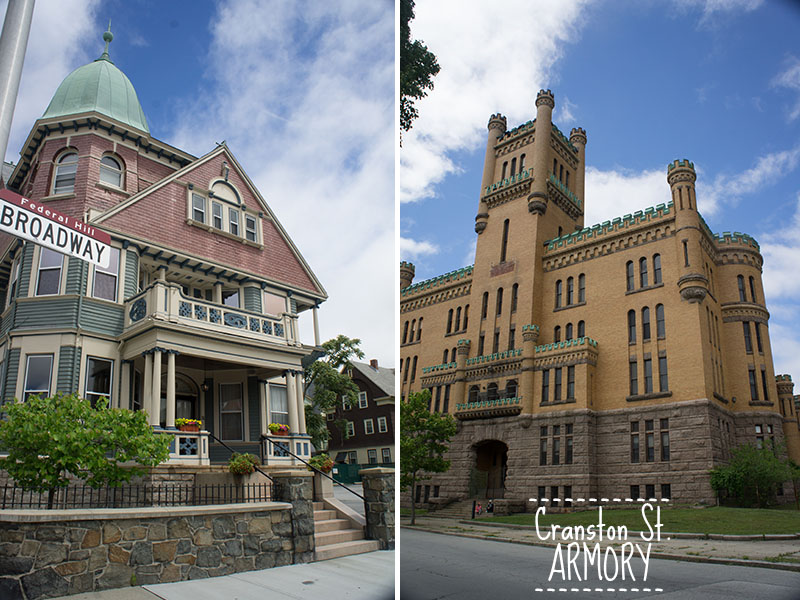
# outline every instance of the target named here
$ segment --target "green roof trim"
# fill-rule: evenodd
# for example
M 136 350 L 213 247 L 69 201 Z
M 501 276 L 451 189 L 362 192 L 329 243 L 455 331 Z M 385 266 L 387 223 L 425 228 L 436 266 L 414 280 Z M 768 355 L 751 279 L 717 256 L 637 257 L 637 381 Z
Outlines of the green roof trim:
M 458 269 L 430 279 L 409 286 L 401 290 L 401 295 L 404 296 L 423 289 L 428 289 L 472 275 L 474 264 Z

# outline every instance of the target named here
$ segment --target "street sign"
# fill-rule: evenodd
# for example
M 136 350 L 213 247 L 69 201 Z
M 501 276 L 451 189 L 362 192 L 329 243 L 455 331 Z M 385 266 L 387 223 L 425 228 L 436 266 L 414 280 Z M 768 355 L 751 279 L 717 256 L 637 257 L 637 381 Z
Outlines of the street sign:
M 70 256 L 76 257 L 104 268 L 108 267 L 111 253 L 110 247 L 111 239 L 108 234 L 76 219 L 56 211 L 44 204 L 36 202 L 3 188 L 0 192 L 0 230 Z

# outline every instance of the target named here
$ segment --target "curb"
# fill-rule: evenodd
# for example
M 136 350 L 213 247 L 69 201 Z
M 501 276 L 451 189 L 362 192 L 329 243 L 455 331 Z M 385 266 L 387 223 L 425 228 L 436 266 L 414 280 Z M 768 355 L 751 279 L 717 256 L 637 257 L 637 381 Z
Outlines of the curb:
M 718 564 L 726 564 L 736 566 L 755 567 L 800 572 L 800 564 L 784 563 L 728 558 L 706 557 L 691 555 L 684 555 L 654 552 L 650 556 L 656 558 L 679 561 Z M 517 540 L 509 538 L 492 537 L 471 533 L 464 533 L 444 531 L 430 529 L 417 525 L 413 526 L 400 524 L 401 528 L 428 532 L 430 533 L 505 543 L 512 543 L 522 545 L 554 548 L 554 544 Z M 763 541 L 764 536 L 755 536 L 754 541 Z M 503 527 L 509 527 L 505 524 L 494 524 Z M 696 539 L 706 539 L 703 535 Z M 792 536 L 791 540 L 799 536 Z

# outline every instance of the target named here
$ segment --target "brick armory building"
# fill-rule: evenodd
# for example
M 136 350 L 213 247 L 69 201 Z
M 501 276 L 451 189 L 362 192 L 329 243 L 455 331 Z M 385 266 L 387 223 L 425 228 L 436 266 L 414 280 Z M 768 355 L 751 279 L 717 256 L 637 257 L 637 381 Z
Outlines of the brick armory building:
M 714 502 L 708 470 L 728 460 L 731 449 L 742 443 L 785 442 L 789 455 L 800 461 L 800 437 L 791 377 L 774 373 L 761 271 L 763 260 L 756 241 L 745 233 L 712 233 L 697 210 L 694 165 L 686 159 L 668 164 L 665 203 L 592 226 L 584 225 L 585 131 L 577 127 L 566 137 L 551 121 L 554 98 L 549 90 L 538 92 L 536 119 L 509 130 L 502 115 L 491 116 L 476 224 L 477 241 L 474 265 L 414 284 L 414 264 L 400 263 L 401 395 L 430 389 L 432 410 L 452 414 L 460 424 L 448 451 L 451 468 L 412 492 L 420 500 L 438 494 L 443 501 L 481 497 L 527 502 L 527 498 L 609 498 L 670 497 L 677 503 Z
M 132 83 L 109 59 L 107 31 L 105 52 L 95 61 L 75 70 L 58 87 L 44 115 L 34 123 L 8 182 L 9 189 L 111 235 L 113 251 L 110 267 L 103 269 L 0 233 L 0 282 L 2 314 L 0 325 L 0 396 L 5 401 L 21 400 L 32 394 L 74 392 L 91 399 L 107 398 L 112 405 L 148 411 L 152 425 L 175 435 L 169 463 L 198 466 L 227 460 L 229 453 L 210 438 L 209 431 L 235 449 L 258 454 L 262 447 L 266 464 L 293 464 L 284 449 L 309 457 L 311 448 L 305 429 L 301 373 L 319 340 L 308 346 L 299 340 L 298 313 L 316 309 L 327 296 L 321 285 L 229 148 L 221 143 L 199 159 L 152 136 Z M 289 437 L 272 438 L 277 444 L 261 445 L 271 421 L 290 425 Z M 178 433 L 175 418 L 201 418 L 205 432 Z

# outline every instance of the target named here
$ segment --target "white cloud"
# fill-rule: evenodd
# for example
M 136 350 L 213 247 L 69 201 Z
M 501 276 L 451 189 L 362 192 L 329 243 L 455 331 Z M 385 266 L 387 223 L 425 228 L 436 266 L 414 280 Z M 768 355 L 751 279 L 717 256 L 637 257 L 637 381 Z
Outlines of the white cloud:
M 771 87 L 783 87 L 792 90 L 798 94 L 794 106 L 790 109 L 789 116 L 789 120 L 796 120 L 800 114 L 800 59 L 794 56 L 790 56 L 787 60 L 787 65 L 786 69 L 777 75 L 771 82 Z
M 401 202 L 415 201 L 435 195 L 435 186 L 445 175 L 458 169 L 450 157 L 458 150 L 475 149 L 486 142 L 485 124 L 491 114 L 502 109 L 511 127 L 535 117 L 535 92 L 547 83 L 551 67 L 561 54 L 561 46 L 576 39 L 581 23 L 581 10 L 588 0 L 575 0 L 533 4 L 526 0 L 511 0 L 503 4 L 502 10 L 492 3 L 439 0 L 435 2 L 416 3 L 415 18 L 411 23 L 412 37 L 423 41 L 437 57 L 441 70 L 434 80 L 434 88 L 427 97 L 416 103 L 420 114 L 411 131 L 405 134 L 400 155 L 402 174 L 399 196 Z
M 212 21 L 205 87 L 215 90 L 190 106 L 182 106 L 170 143 L 199 155 L 214 147 L 214 141 L 224 137 L 331 296 L 320 308 L 320 325 L 323 341 L 340 333 L 362 339 L 362 347 L 369 357 L 377 357 L 382 364 L 393 364 L 395 351 L 395 307 L 394 152 L 394 6 L 384 2 L 290 3 L 265 0 L 231 0 L 220 4 Z M 301 323 L 304 340 L 311 340 L 310 323 Z M 247 33 L 242 35 L 242 23 L 247 23 Z
M 400 254 L 402 260 L 411 260 L 421 255 L 432 254 L 438 253 L 439 249 L 436 245 L 426 241 L 419 241 L 409 238 L 401 237 L 399 243 Z
M 25 100 L 17 102 L 6 156 L 6 160 L 16 163 L 19 158 L 19 151 L 28 135 L 33 122 L 42 116 L 57 86 L 77 64 L 83 64 L 98 56 L 102 50 L 101 30 L 95 23 L 95 14 L 100 0 L 64 0 L 55 2 L 40 2 L 35 5 L 18 97 Z M 0 15 L 5 15 L 7 2 L 0 2 Z
M 728 14 L 740 12 L 750 12 L 757 9 L 763 4 L 763 0 L 674 0 L 675 4 L 682 9 L 698 8 L 702 11 L 702 15 L 698 25 L 702 26 L 707 25 L 714 26 L 713 20 L 717 17 Z
M 668 203 L 671 199 L 665 170 L 647 170 L 639 172 L 624 170 L 602 171 L 594 167 L 588 167 L 586 171 L 585 186 L 586 208 L 585 225 L 589 226 L 662 203 Z

